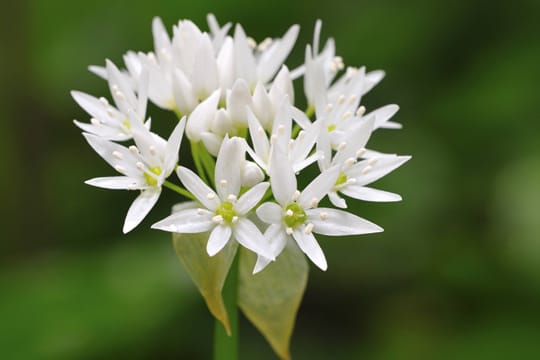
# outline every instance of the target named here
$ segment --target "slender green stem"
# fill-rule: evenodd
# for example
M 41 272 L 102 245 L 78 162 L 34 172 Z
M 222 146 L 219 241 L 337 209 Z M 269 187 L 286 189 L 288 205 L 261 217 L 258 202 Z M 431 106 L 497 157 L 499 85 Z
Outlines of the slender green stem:
M 193 141 L 190 142 L 191 148 L 192 158 L 193 158 L 197 172 L 200 178 L 208 184 L 209 184 L 208 179 L 204 170 L 203 164 L 202 164 L 199 152 L 199 144 Z
M 231 327 L 231 336 L 227 335 L 224 326 L 217 320 L 215 320 L 214 339 L 214 360 L 238 360 L 238 344 L 239 340 L 238 325 L 238 309 L 237 304 L 238 282 L 238 252 L 228 273 L 228 274 L 222 293 Z
M 165 181 L 162 185 L 192 200 L 196 200 L 195 198 L 190 192 L 183 188 L 179 186 L 168 181 Z

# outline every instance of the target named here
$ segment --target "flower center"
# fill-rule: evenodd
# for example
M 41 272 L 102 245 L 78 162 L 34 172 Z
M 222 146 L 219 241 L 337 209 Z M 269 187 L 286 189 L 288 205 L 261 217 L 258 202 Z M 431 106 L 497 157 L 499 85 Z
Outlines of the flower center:
M 145 172 L 144 175 L 144 177 L 148 185 L 152 186 L 156 186 L 158 184 L 158 180 L 152 175 L 149 173 Z M 154 167 L 149 169 L 149 171 L 155 175 L 158 176 L 162 173 L 162 171 L 160 167 Z
M 307 220 L 307 216 L 302 206 L 296 203 L 290 203 L 285 209 L 285 215 L 283 219 L 285 223 L 288 227 L 293 229 L 301 225 Z
M 337 187 L 347 182 L 347 176 L 344 172 L 340 172 L 340 173 L 336 181 L 335 186 Z
M 231 201 L 226 201 L 221 203 L 221 204 L 216 211 L 215 214 L 222 217 L 224 222 L 231 224 L 237 215 L 233 205 Z
M 336 129 L 336 125 L 332 124 L 327 127 L 327 131 L 330 132 L 334 131 Z

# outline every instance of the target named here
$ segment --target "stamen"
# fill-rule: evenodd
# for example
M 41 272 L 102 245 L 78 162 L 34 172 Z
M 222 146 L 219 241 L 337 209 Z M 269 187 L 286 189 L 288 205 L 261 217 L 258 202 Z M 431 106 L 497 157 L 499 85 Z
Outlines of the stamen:
M 109 104 L 108 100 L 104 97 L 100 97 L 99 100 L 103 105 L 108 106 Z
M 333 104 L 329 103 L 328 103 L 325 109 L 325 111 L 329 113 L 330 112 L 332 111 L 334 107 Z
M 359 149 L 356 153 L 356 155 L 358 158 L 363 156 L 365 154 L 366 150 L 365 148 L 363 148 Z
M 113 153 L 112 153 L 114 157 L 120 160 L 124 159 L 123 158 L 123 154 L 118 151 L 113 151 Z
M 356 159 L 352 157 L 348 158 L 345 162 L 345 163 L 347 166 L 351 166 L 355 164 L 356 163 Z
M 293 201 L 299 200 L 298 199 L 301 193 L 299 192 L 301 191 L 296 190 L 293 195 L 292 198 Z
M 249 46 L 253 49 L 257 47 L 257 44 L 255 40 L 251 37 L 247 37 L 247 42 Z
M 200 215 L 204 215 L 205 211 L 204 209 L 200 208 L 197 209 L 197 214 Z
M 123 101 L 125 100 L 125 96 L 124 95 L 121 91 L 115 91 L 115 95 L 117 96 L 119 100 Z
M 292 235 L 293 233 L 293 229 L 290 227 L 288 227 L 286 228 L 286 232 L 288 235 Z
M 348 180 L 347 178 L 347 183 L 348 185 L 352 185 L 356 183 L 358 181 L 354 178 L 349 178 Z
M 136 167 L 140 169 L 141 170 L 145 170 L 145 165 L 141 162 L 137 162 L 136 165 Z
M 288 209 L 286 212 L 287 217 L 288 216 L 292 216 L 294 214 L 292 210 Z
M 367 165 L 361 172 L 363 174 L 367 174 L 372 168 L 372 166 L 371 165 Z
M 232 223 L 237 223 L 239 221 L 239 217 L 237 216 L 233 216 L 232 221 Z
M 122 166 L 120 165 L 116 165 L 115 168 L 115 170 L 121 173 L 123 173 L 127 170 Z
M 91 118 L 90 121 L 92 124 L 98 126 L 96 125 L 101 125 L 101 121 L 95 118 Z
M 353 94 L 353 95 L 350 96 L 348 101 L 350 105 L 354 104 L 355 100 L 356 102 L 357 96 Z
M 237 196 L 233 194 L 229 194 L 227 198 L 228 201 L 233 202 L 237 200 Z
M 356 116 L 360 117 L 363 116 L 366 110 L 365 105 L 364 107 L 363 105 L 359 107 L 356 112 Z
M 369 165 L 373 166 L 378 162 L 378 158 L 371 158 L 368 162 Z
M 279 125 L 277 129 L 277 134 L 280 135 L 284 135 L 285 133 L 285 126 L 283 125 Z
M 338 98 L 337 103 L 338 101 L 338 104 L 342 105 L 345 101 L 345 95 L 340 95 Z
M 208 193 L 206 197 L 207 197 L 208 200 L 212 200 L 217 196 L 213 193 Z
M 137 188 L 137 187 L 136 183 L 133 183 L 128 185 L 128 190 L 136 190 Z
M 135 145 L 133 145 L 129 146 L 129 148 L 130 152 L 134 154 L 134 155 L 138 155 L 139 154 L 139 150 L 138 149 Z
M 149 148 L 149 150 L 151 154 L 152 155 L 156 155 L 156 147 L 153 145 L 152 144 Z
M 352 113 L 350 111 L 346 111 L 342 116 L 342 117 L 344 120 L 347 119 L 352 116 Z
M 259 51 L 263 51 L 267 49 L 272 43 L 273 42 L 272 38 L 268 37 L 266 37 L 257 47 Z
M 314 227 L 313 223 L 309 223 L 305 226 L 304 230 L 304 233 L 309 235 L 310 234 L 312 233 Z
M 212 221 L 216 223 L 221 224 L 223 223 L 223 217 L 221 215 L 217 215 L 213 217 L 212 216 Z
M 318 205 L 320 200 L 316 198 L 313 198 L 311 201 L 311 206 L 312 208 L 316 208 Z
M 226 187 L 228 183 L 227 180 L 223 179 L 221 180 L 220 181 L 220 186 L 222 187 Z
M 325 219 L 326 221 L 328 217 L 328 213 L 326 212 L 321 212 L 320 215 L 320 219 L 324 221 Z
M 344 150 L 346 148 L 347 144 L 346 142 L 341 142 L 339 145 L 338 143 L 337 150 Z

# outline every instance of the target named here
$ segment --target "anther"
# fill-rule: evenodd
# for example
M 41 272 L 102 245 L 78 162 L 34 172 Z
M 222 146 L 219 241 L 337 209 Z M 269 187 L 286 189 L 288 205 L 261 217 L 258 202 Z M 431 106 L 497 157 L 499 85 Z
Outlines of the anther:
M 328 103 L 325 109 L 326 112 L 330 112 L 332 111 L 334 107 L 332 103 Z
M 129 149 L 132 154 L 137 155 L 139 154 L 139 150 L 138 149 L 135 145 L 131 145 L 130 147 L 129 145 Z
M 364 107 L 363 105 L 359 107 L 356 112 L 356 116 L 361 117 L 359 116 L 363 116 L 366 110 L 365 105 Z
M 122 152 L 121 154 L 119 151 L 113 151 L 113 153 L 112 153 L 114 157 L 120 160 L 124 159 L 123 158 Z
M 352 113 L 350 111 L 346 111 L 342 116 L 343 119 L 347 119 L 352 116 Z
M 356 102 L 357 96 L 353 94 L 353 95 L 350 96 L 348 101 L 350 105 L 354 104 L 355 100 Z
M 90 121 L 93 125 L 101 125 L 101 121 L 95 118 L 91 118 Z
M 197 214 L 200 215 L 204 215 L 205 212 L 204 209 L 200 208 L 197 209 Z
M 281 125 L 279 125 L 277 129 L 278 136 L 279 135 L 284 135 L 285 133 L 285 126 Z
M 347 144 L 346 142 L 342 142 L 338 144 L 337 149 L 338 150 L 344 150 L 346 148 Z
M 363 174 L 367 174 L 372 168 L 372 166 L 371 165 L 367 165 L 361 172 Z
M 132 183 L 128 185 L 128 190 L 136 190 L 137 188 L 137 187 L 136 183 Z
M 338 104 L 342 105 L 345 101 L 345 97 L 344 95 L 340 95 L 338 98 L 337 103 L 338 101 Z
M 223 217 L 221 215 L 217 215 L 213 217 L 212 216 L 212 221 L 219 224 L 223 223 Z
M 109 104 L 108 100 L 104 97 L 100 97 L 99 100 L 103 105 L 108 106 Z
M 299 192 L 301 191 L 296 190 L 293 194 L 292 200 L 294 201 L 298 200 L 298 197 L 299 199 L 301 193 Z
M 213 193 L 208 193 L 206 197 L 207 197 L 208 200 L 212 200 L 214 199 L 216 195 Z
M 255 40 L 251 37 L 247 37 L 247 42 L 249 46 L 253 49 L 257 47 L 257 44 Z
M 291 210 L 289 209 L 286 211 L 286 215 L 290 217 L 291 216 L 293 216 L 294 212 Z
M 152 155 L 156 155 L 156 147 L 153 145 L 152 144 L 149 148 L 149 150 L 151 154 Z
M 219 183 L 221 187 L 226 187 L 228 182 L 226 181 L 228 180 L 222 179 Z
M 327 220 L 328 218 L 328 213 L 326 212 L 321 212 L 320 215 L 320 219 L 323 220 Z
M 309 235 L 310 234 L 312 233 L 314 226 L 312 223 L 308 223 L 305 227 L 304 229 L 304 233 Z
M 288 235 L 292 235 L 293 233 L 293 229 L 290 227 L 288 227 L 286 228 L 286 232 Z
M 239 221 L 239 217 L 237 216 L 233 216 L 232 221 L 232 223 L 237 223 Z
M 357 158 L 358 157 L 362 157 L 365 154 L 366 150 L 365 148 L 363 148 L 359 149 L 356 153 Z
M 125 98 L 124 94 L 120 91 L 116 91 L 115 93 L 119 100 L 124 101 L 125 99 Z
M 257 47 L 259 51 L 263 51 L 265 50 L 272 44 L 273 40 L 270 37 L 266 37 Z
M 351 166 L 355 164 L 356 163 L 356 159 L 352 157 L 351 157 L 347 159 L 346 159 L 345 163 L 347 166 Z
M 121 173 L 124 173 L 126 169 L 122 166 L 120 165 L 116 165 L 115 168 L 115 170 Z
M 228 201 L 233 202 L 237 200 L 237 196 L 233 194 L 229 194 L 227 198 Z
M 371 158 L 368 162 L 369 165 L 373 166 L 378 162 L 378 158 Z
M 347 183 L 348 185 L 352 185 L 356 183 L 358 181 L 354 178 L 349 178 L 348 180 L 347 178 Z
M 317 207 L 319 203 L 319 199 L 315 198 L 314 197 L 311 201 L 311 206 L 312 208 L 316 208 Z

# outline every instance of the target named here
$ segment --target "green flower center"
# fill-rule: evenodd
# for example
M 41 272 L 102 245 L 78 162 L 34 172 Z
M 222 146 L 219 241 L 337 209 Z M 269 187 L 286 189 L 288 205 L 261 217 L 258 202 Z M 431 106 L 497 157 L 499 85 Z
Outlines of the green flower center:
M 158 184 L 158 180 L 152 175 L 149 173 L 145 172 L 144 175 L 144 177 L 148 185 L 152 186 L 156 186 Z M 151 173 L 152 173 L 157 176 L 158 176 L 162 173 L 162 169 L 159 167 L 154 167 L 149 169 Z
M 336 125 L 332 124 L 333 125 L 329 125 L 327 128 L 327 131 L 330 132 L 334 131 L 336 129 Z
M 238 215 L 237 214 L 232 203 L 228 201 L 225 201 L 219 206 L 215 213 L 223 218 L 223 221 L 229 224 L 233 223 L 233 218 Z
M 348 179 L 346 174 L 344 172 L 340 172 L 340 173 L 336 181 L 335 186 L 339 186 L 345 183 L 346 183 L 347 179 Z
M 301 225 L 307 220 L 307 216 L 303 208 L 299 204 L 295 203 L 291 203 L 285 208 L 285 212 L 284 221 L 287 226 L 293 229 Z

